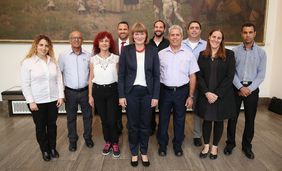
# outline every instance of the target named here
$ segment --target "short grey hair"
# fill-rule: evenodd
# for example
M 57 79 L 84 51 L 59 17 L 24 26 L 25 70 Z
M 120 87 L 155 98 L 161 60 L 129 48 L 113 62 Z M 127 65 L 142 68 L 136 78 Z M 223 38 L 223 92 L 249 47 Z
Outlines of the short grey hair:
M 173 25 L 171 26 L 170 26 L 168 31 L 170 35 L 171 31 L 171 30 L 176 29 L 178 29 L 183 37 L 183 30 L 181 26 L 177 25 Z

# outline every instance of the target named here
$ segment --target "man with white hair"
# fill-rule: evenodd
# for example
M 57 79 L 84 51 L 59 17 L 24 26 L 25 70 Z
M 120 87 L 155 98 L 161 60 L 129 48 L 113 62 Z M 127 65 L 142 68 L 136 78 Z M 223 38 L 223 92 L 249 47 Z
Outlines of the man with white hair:
M 172 25 L 169 29 L 169 33 L 168 38 L 170 43 L 169 47 L 164 49 L 159 52 L 160 68 L 160 80 L 161 84 L 160 93 L 159 108 L 160 112 L 159 119 L 158 135 L 157 135 L 159 147 L 158 152 L 159 156 L 166 156 L 167 146 L 169 138 L 168 135 L 168 128 L 170 117 L 171 110 L 173 109 L 173 119 L 174 131 L 173 146 L 174 152 L 176 156 L 183 156 L 182 144 L 184 139 L 184 135 L 185 119 L 186 108 L 192 108 L 193 102 L 194 92 L 196 84 L 196 77 L 195 73 L 199 71 L 199 67 L 196 59 L 192 53 L 186 48 L 182 46 L 183 34 L 182 28 L 178 25 Z

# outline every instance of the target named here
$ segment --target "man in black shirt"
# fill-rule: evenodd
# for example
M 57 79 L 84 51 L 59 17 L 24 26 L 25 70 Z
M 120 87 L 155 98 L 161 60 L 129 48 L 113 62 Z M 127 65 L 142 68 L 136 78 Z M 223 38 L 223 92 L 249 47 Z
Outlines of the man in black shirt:
M 154 46 L 160 51 L 165 48 L 169 46 L 169 42 L 168 39 L 164 38 L 165 29 L 166 25 L 165 25 L 164 21 L 160 20 L 158 20 L 154 22 L 154 26 L 153 29 L 154 33 L 154 37 L 150 39 L 149 44 L 153 45 Z M 155 109 L 154 107 L 153 110 L 151 121 L 151 135 L 153 135 L 155 131 L 157 125 L 155 119 L 156 116 Z

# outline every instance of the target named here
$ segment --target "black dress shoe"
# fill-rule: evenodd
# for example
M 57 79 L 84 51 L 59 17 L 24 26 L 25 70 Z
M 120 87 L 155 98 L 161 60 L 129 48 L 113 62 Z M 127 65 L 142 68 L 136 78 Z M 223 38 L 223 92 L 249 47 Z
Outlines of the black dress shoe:
M 43 152 L 42 155 L 44 161 L 50 161 L 51 159 L 50 154 L 47 152 Z
M 59 154 L 57 150 L 55 149 L 51 149 L 51 153 L 50 154 L 52 158 L 59 158 Z
M 178 157 L 183 155 L 183 151 L 181 146 L 179 145 L 174 145 L 174 147 L 173 147 L 175 155 L 178 156 Z
M 142 155 L 141 157 L 142 164 L 145 168 L 146 167 L 150 166 L 150 161 L 149 160 L 147 161 L 143 161 Z
M 94 143 L 92 139 L 87 139 L 86 138 L 85 143 L 88 148 L 92 148 L 94 145 Z
M 158 150 L 159 157 L 160 156 L 162 156 L 163 157 L 167 155 L 167 152 L 165 147 L 161 147 L 161 145 Z
M 234 147 L 232 147 L 228 145 L 226 145 L 224 149 L 224 154 L 227 155 L 231 155 Z
M 198 146 L 202 146 L 202 143 L 201 138 L 194 138 L 193 141 L 195 146 L 200 147 Z
M 247 158 L 252 159 L 256 158 L 255 157 L 254 154 L 251 149 L 242 149 L 242 150 Z
M 70 142 L 69 145 L 69 151 L 73 152 L 77 150 L 77 142 Z
M 138 157 L 136 161 L 132 161 L 132 158 L 131 161 L 131 166 L 134 167 L 138 166 Z

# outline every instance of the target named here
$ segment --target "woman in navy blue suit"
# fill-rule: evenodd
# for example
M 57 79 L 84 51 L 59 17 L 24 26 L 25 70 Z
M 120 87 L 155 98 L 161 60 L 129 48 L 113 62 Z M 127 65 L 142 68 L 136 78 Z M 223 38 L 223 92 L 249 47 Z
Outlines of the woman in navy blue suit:
M 152 112 L 152 107 L 156 107 L 158 103 L 160 84 L 160 77 L 158 52 L 155 47 L 146 44 L 148 37 L 147 28 L 141 23 L 135 23 L 132 28 L 132 34 L 133 44 L 125 46 L 120 56 L 118 78 L 119 100 L 120 106 L 126 107 L 128 123 L 128 132 L 129 144 L 132 156 L 131 159 L 131 165 L 135 168 L 138 164 L 138 154 L 140 149 L 142 164 L 149 167 L 150 163 L 147 154 L 149 137 L 150 135 L 150 120 Z

